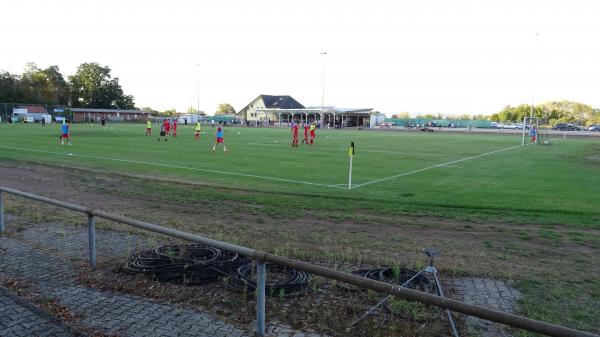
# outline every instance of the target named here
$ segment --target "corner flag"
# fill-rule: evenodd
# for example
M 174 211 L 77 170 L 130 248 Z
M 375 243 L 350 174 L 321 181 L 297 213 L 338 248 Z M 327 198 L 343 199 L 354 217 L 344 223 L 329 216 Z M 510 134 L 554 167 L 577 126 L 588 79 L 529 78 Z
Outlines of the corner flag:
M 354 142 L 351 142 L 350 146 L 348 150 L 349 158 L 349 167 L 348 186 L 348 190 L 350 190 L 352 186 L 352 163 L 353 157 L 355 153 Z

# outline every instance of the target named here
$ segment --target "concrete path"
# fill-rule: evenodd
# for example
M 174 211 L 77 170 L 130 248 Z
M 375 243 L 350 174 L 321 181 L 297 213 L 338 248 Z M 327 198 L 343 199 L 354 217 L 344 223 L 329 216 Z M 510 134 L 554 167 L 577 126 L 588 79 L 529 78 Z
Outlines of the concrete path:
M 446 281 L 446 287 L 453 289 L 455 299 L 471 304 L 511 313 L 515 312 L 517 308 L 517 303 L 521 296 L 520 292 L 508 283 L 500 280 L 485 278 L 457 278 Z M 474 317 L 462 315 L 469 331 L 469 336 L 490 337 L 508 337 L 512 336 L 510 327 Z
M 252 336 L 251 328 L 236 326 L 223 321 L 213 314 L 137 296 L 98 290 L 75 284 L 76 272 L 71 261 L 87 257 L 88 252 L 86 227 L 70 226 L 52 224 L 44 225 L 23 225 L 24 230 L 18 234 L 14 233 L 0 237 L 0 276 L 18 279 L 31 286 L 33 291 L 46 297 L 58 300 L 59 304 L 80 318 L 72 329 L 32 306 L 5 289 L 0 292 L 0 336 L 64 336 L 77 335 L 77 329 L 84 331 L 97 331 L 110 336 L 183 336 L 230 337 Z M 146 239 L 128 233 L 98 230 L 97 235 L 97 253 L 99 257 L 125 256 L 141 247 L 151 245 Z M 319 334 L 295 331 L 284 325 L 269 326 L 269 335 L 279 337 L 315 337 Z
M 6 288 L 0 287 L 0 336 L 70 336 L 77 335 L 77 332 L 38 308 L 25 301 Z

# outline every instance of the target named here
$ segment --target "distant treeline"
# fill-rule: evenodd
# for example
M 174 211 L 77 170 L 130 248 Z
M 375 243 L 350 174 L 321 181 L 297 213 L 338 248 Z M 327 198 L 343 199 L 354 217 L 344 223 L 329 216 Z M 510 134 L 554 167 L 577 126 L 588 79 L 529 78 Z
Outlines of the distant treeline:
M 572 123 L 582 125 L 600 124 L 600 110 L 589 105 L 577 102 L 565 100 L 559 101 L 549 101 L 535 106 L 533 110 L 533 116 L 541 119 L 544 124 L 553 125 L 557 123 Z M 531 105 L 526 104 L 522 104 L 515 107 L 507 106 L 500 112 L 490 116 L 490 120 L 498 122 L 514 122 L 523 121 L 524 117 L 528 116 L 532 113 Z
M 549 101 L 535 106 L 533 110 L 533 116 L 541 119 L 542 124 L 553 125 L 557 123 L 572 123 L 582 125 L 600 124 L 600 110 L 589 105 L 577 102 L 565 100 L 559 101 Z M 514 107 L 507 106 L 497 113 L 490 115 L 485 115 L 481 114 L 475 115 L 464 114 L 456 115 L 428 114 L 417 114 L 414 118 L 407 112 L 398 113 L 391 116 L 392 119 L 397 119 L 408 120 L 415 119 L 432 121 L 435 120 L 460 120 L 464 122 L 468 125 L 467 121 L 482 121 L 484 120 L 498 122 L 522 122 L 524 117 L 529 117 L 532 112 L 531 105 L 526 104 L 522 104 Z
M 113 78 L 109 67 L 102 66 L 97 63 L 83 63 L 77 68 L 77 72 L 66 80 L 60 71 L 58 66 L 53 66 L 43 69 L 38 68 L 35 63 L 28 63 L 23 73 L 19 75 L 0 70 L 0 102 L 9 103 L 20 103 L 58 105 L 68 105 L 72 107 L 89 108 L 124 109 L 135 109 L 133 96 L 124 94 L 117 77 Z

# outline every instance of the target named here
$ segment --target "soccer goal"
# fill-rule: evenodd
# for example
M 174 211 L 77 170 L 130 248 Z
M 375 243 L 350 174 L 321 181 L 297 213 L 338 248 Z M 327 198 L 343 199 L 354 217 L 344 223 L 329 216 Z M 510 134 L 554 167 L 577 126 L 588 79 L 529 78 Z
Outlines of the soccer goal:
M 540 118 L 534 117 L 524 117 L 522 128 L 522 146 L 525 146 L 527 143 L 527 139 L 529 139 L 529 144 L 548 145 L 550 144 L 546 130 L 542 126 L 542 122 Z

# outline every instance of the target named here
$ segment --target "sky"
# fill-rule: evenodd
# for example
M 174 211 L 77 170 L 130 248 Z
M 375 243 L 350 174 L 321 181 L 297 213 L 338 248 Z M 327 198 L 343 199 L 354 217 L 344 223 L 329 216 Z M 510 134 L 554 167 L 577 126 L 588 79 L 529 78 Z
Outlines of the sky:
M 137 106 L 165 110 L 171 107 L 184 112 L 191 104 L 212 115 L 219 103 L 229 102 L 238 111 L 260 94 L 290 95 L 306 106 L 320 106 L 323 98 L 326 106 L 361 108 L 373 108 L 384 113 L 493 114 L 507 105 L 568 99 L 600 107 L 600 22 L 597 18 L 600 2 L 575 0 L 429 1 L 315 1 L 311 0 L 295 1 L 228 0 L 214 1 L 132 1 L 118 0 L 88 1 L 0 0 L 1 17 L 0 24 L 0 69 L 20 75 L 27 62 L 34 62 L 41 68 L 56 64 L 65 76 L 74 74 L 80 63 L 95 62 L 111 68 L 113 77 L 118 77 L 125 93 L 133 95 Z

